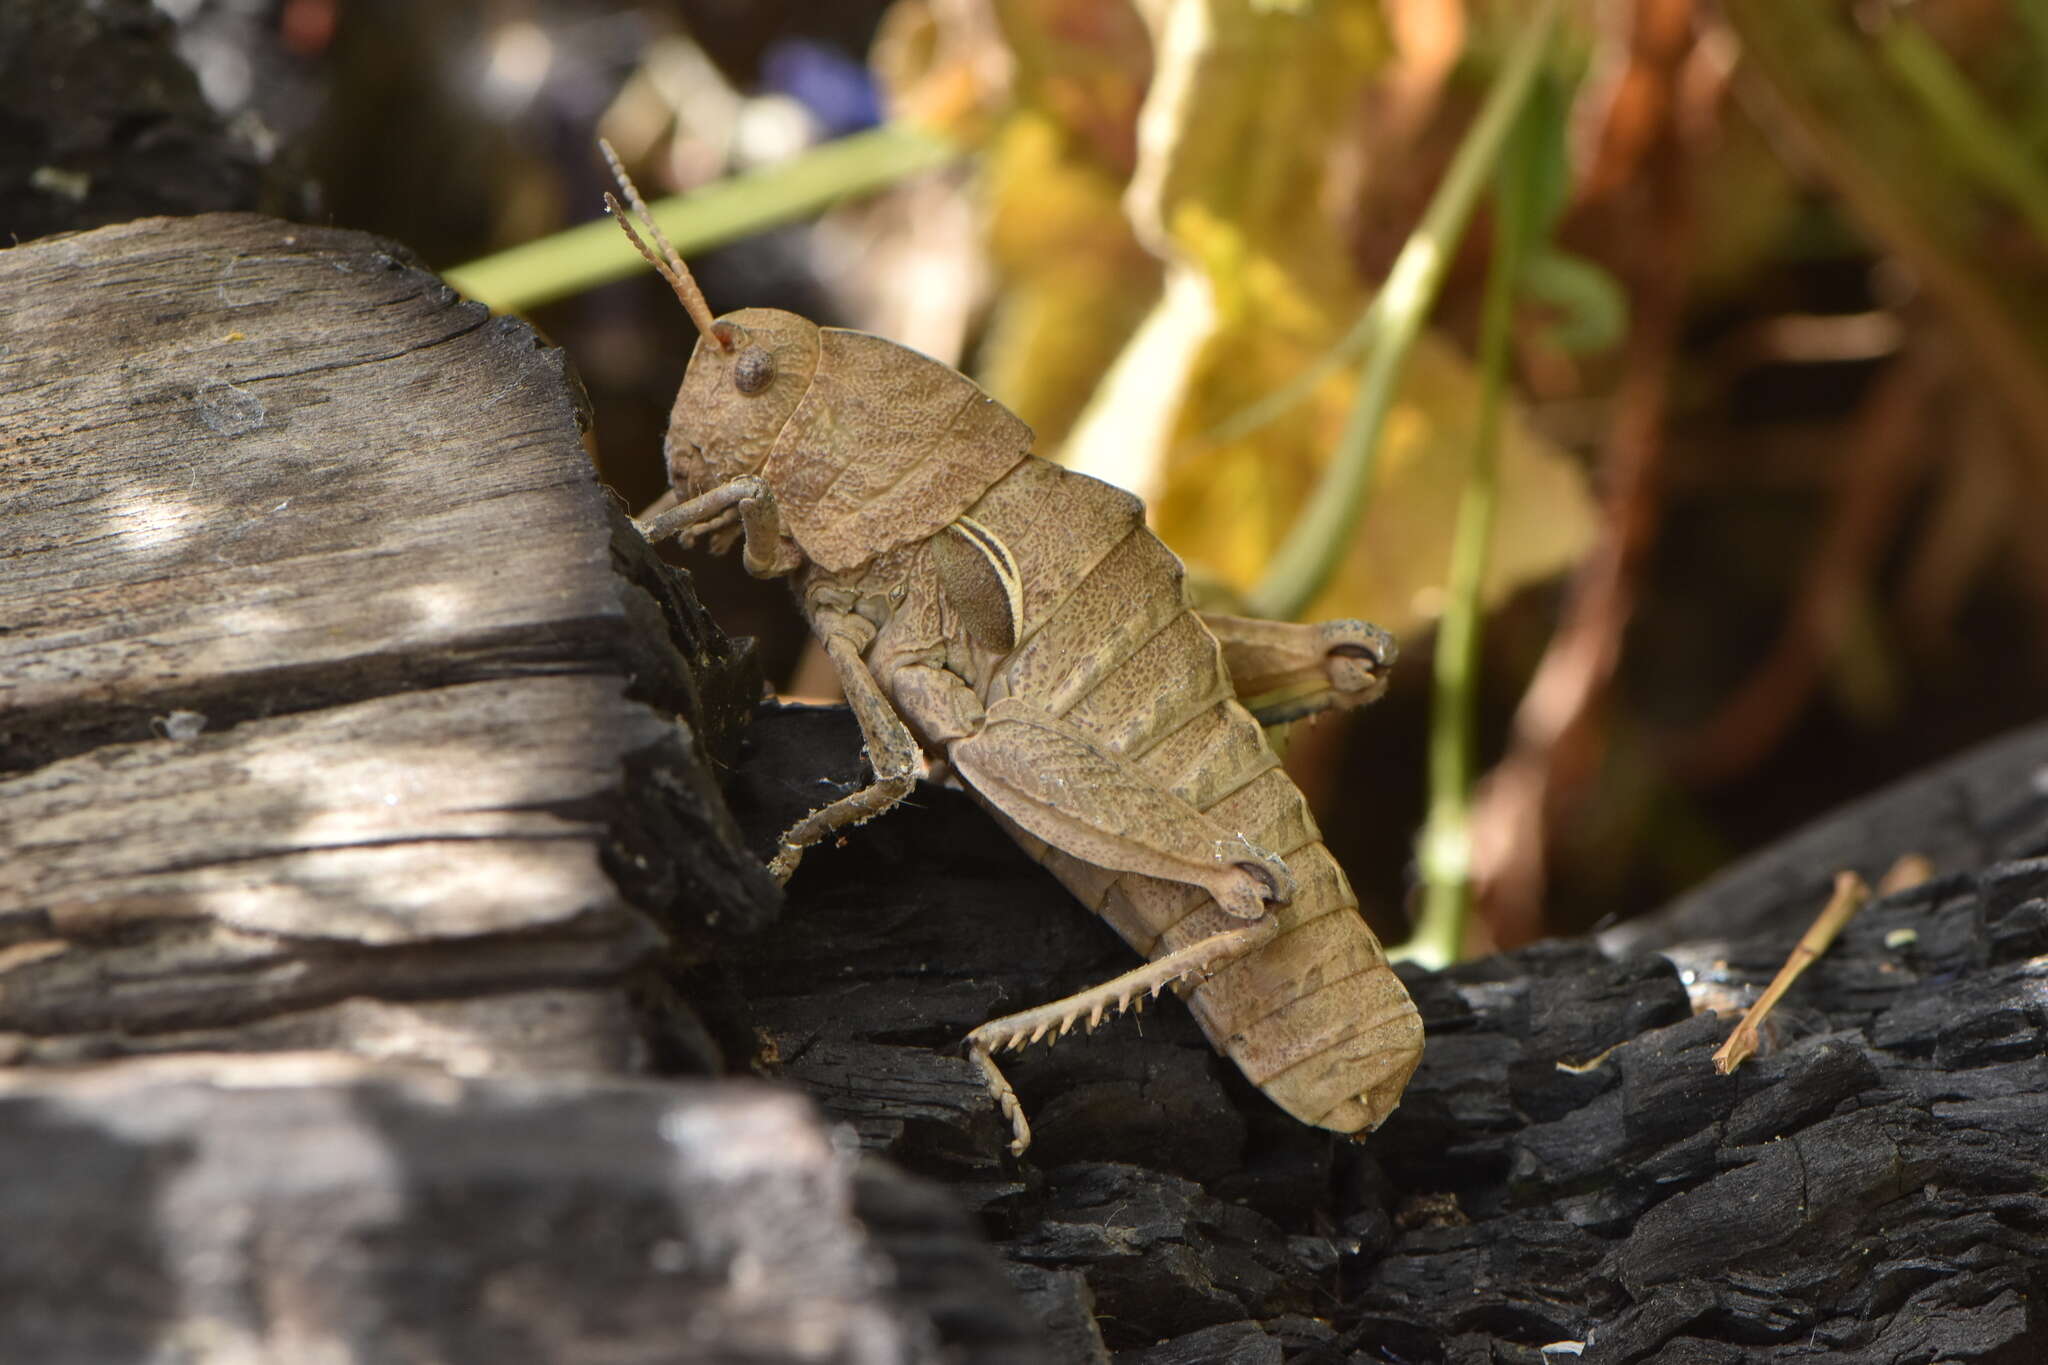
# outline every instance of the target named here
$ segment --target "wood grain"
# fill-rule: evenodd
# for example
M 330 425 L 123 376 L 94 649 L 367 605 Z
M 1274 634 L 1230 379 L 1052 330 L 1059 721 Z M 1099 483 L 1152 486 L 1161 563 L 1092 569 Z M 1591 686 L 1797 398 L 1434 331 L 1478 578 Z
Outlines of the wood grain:
M 775 896 L 733 837 L 703 753 L 739 702 L 707 703 L 705 688 L 749 691 L 744 660 L 680 597 L 605 500 L 581 444 L 580 393 L 562 357 L 516 320 L 491 318 L 378 239 L 241 214 L 140 221 L 0 251 L 0 583 L 0 1023 L 16 1060 L 50 1060 L 179 1046 L 340 1047 L 486 1069 L 537 1063 L 629 1068 L 646 1050 L 619 993 L 671 931 L 760 922 Z

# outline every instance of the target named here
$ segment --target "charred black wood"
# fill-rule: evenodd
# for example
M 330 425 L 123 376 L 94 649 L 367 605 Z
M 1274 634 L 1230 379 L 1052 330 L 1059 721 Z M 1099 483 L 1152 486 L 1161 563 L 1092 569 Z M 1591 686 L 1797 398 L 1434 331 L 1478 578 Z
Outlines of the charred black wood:
M 1875 901 L 1782 1004 L 1765 1054 L 1726 1077 L 1709 1060 L 1742 1005 L 1768 980 L 1824 898 L 1829 873 L 1786 883 L 1816 895 L 1780 904 L 1729 939 L 1612 957 L 1591 941 L 1549 943 L 1434 974 L 1405 972 L 1430 1028 L 1426 1056 L 1401 1109 L 1360 1146 L 1289 1123 L 1207 1048 L 1176 1001 L 1024 1055 L 1013 1064 L 1038 1140 L 1019 1162 L 954 1044 L 981 1019 L 1077 989 L 1129 963 L 1128 952 L 955 792 L 924 786 L 909 804 L 806 860 L 776 934 L 724 957 L 760 1069 L 801 1083 L 868 1148 L 952 1186 L 980 1216 L 1027 1286 L 1078 1274 L 1088 1295 L 1036 1296 L 1074 1361 L 1099 1358 L 1075 1319 L 1087 1311 L 1116 1360 L 1584 1361 L 2037 1360 L 2048 1347 L 2048 1033 L 2048 859 L 1953 865 L 1937 882 Z M 734 805 L 760 851 L 793 816 L 860 780 L 857 733 L 839 710 L 780 708 L 758 717 Z M 2022 789 L 1980 809 L 2016 809 L 2030 799 Z
M 1952 877 L 1965 886 L 1994 865 L 2048 855 L 2048 723 L 2011 733 L 1905 779 L 1821 818 L 1687 892 L 1656 913 L 1618 925 L 1601 936 L 1609 952 L 1648 951 L 1679 943 L 1747 936 L 1825 896 L 1836 871 L 1856 871 L 1874 885 L 1900 856 L 1913 853 L 1930 861 L 1937 884 Z

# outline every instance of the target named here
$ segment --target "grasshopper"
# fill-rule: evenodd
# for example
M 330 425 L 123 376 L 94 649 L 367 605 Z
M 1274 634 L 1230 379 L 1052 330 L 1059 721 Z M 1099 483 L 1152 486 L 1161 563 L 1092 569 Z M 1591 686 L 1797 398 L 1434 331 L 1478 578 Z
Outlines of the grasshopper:
M 613 195 L 605 201 L 635 246 L 667 280 L 701 332 L 673 408 L 664 451 L 679 503 L 640 525 L 649 540 L 706 538 L 722 554 L 739 542 L 752 575 L 789 578 L 803 613 L 831 660 L 862 731 L 873 782 L 808 814 L 783 835 L 769 870 L 786 882 L 809 846 L 904 800 L 928 754 L 1148 962 L 1086 992 L 982 1023 L 964 1042 L 1023 1153 L 1031 1128 L 994 1055 L 1102 1018 L 1175 984 L 1208 1038 L 1281 1107 L 1302 1121 L 1351 1135 L 1376 1128 L 1393 1109 L 1421 1054 L 1421 1021 L 1260 725 L 1376 698 L 1395 655 L 1391 637 L 1360 621 L 1299 625 L 1199 614 L 1189 606 L 1180 561 L 1145 527 L 1142 503 L 1128 493 L 1033 456 L 1030 428 L 954 369 L 875 335 L 826 327 L 777 309 L 742 309 L 717 318 L 608 146 L 611 169 L 661 253 L 649 249 Z

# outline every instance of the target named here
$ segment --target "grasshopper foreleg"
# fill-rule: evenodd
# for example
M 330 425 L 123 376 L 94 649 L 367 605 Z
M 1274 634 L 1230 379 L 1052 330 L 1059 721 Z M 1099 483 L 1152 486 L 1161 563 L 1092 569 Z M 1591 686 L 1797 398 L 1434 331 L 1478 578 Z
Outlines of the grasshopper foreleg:
M 894 806 L 908 795 L 915 784 L 920 748 L 906 725 L 881 691 L 860 653 L 874 628 L 859 617 L 850 615 L 825 619 L 821 628 L 827 653 L 835 665 L 843 691 L 861 727 L 875 782 L 804 817 L 784 833 L 768 869 L 778 882 L 787 882 L 806 848 L 842 828 L 864 822 Z
M 1201 613 L 1201 622 L 1223 647 L 1225 665 L 1238 698 L 1263 726 L 1276 726 L 1327 711 L 1342 710 L 1368 703 L 1380 697 L 1398 652 L 1392 635 L 1364 621 L 1350 620 L 1298 623 Z
M 1261 918 L 1204 938 L 1097 986 L 1068 997 L 984 1023 L 966 1036 L 967 1054 L 982 1073 L 992 1096 L 1013 1130 L 1012 1154 L 1021 1154 L 1031 1143 L 1031 1130 L 1018 1098 L 994 1061 L 994 1052 L 1021 1048 L 1049 1035 L 1055 1040 L 1085 1019 L 1085 1028 L 1091 1030 L 1110 1012 L 1120 1012 L 1184 978 L 1209 976 L 1216 968 L 1261 946 L 1278 931 L 1278 917 L 1270 912 Z
M 766 483 L 759 476 L 746 475 L 714 488 L 702 495 L 671 507 L 649 520 L 635 523 L 651 544 L 677 536 L 687 541 L 695 536 L 730 525 L 736 516 L 744 532 L 744 563 L 749 573 L 757 577 L 774 577 L 791 572 L 801 564 L 800 555 L 784 534 L 776 502 Z

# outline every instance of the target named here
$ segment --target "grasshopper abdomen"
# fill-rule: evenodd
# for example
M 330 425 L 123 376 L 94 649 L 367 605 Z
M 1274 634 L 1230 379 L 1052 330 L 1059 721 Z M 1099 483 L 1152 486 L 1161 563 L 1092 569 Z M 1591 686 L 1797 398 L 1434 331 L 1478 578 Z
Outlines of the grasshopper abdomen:
M 1250 847 L 1279 857 L 1292 884 L 1269 912 L 1277 923 L 1272 937 L 1196 979 L 1186 994 L 1206 1035 L 1287 1111 L 1307 1122 L 1350 1133 L 1375 1127 L 1392 1108 L 1420 1054 L 1420 1018 L 1358 911 L 1352 891 L 1258 723 L 1236 699 L 1219 644 L 1187 602 L 1180 562 L 1146 528 L 1136 498 L 1033 457 L 1022 462 L 965 512 L 978 540 L 996 542 L 1021 583 L 1019 617 L 1007 649 L 980 648 L 951 656 L 953 672 L 983 707 L 1024 707 L 1070 729 Z M 1230 931 L 1235 917 L 1198 884 L 1105 864 L 1033 829 L 1032 811 L 982 792 L 1032 852 L 1139 952 L 1156 961 Z M 879 681 L 891 689 L 897 659 L 918 657 L 925 635 L 942 624 L 955 585 L 940 561 L 909 570 L 933 606 L 912 602 L 881 631 L 869 655 Z M 916 723 L 922 693 L 897 695 L 899 707 Z M 1085 805 L 1089 793 L 1069 791 L 1066 801 Z M 954 763 L 973 786 L 975 766 Z

